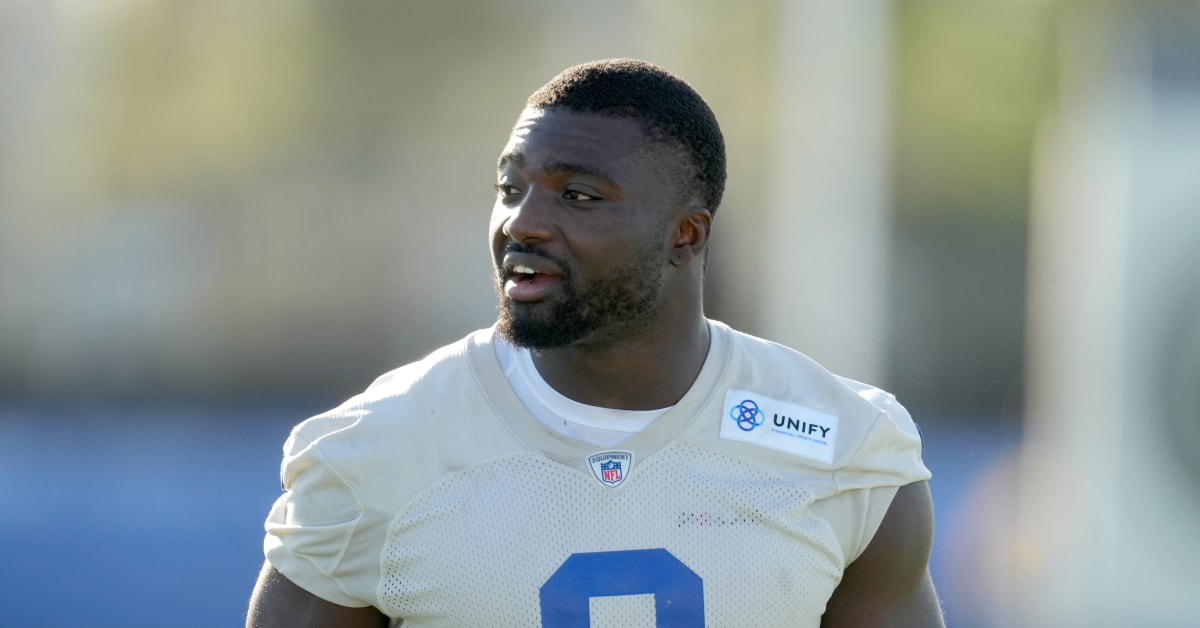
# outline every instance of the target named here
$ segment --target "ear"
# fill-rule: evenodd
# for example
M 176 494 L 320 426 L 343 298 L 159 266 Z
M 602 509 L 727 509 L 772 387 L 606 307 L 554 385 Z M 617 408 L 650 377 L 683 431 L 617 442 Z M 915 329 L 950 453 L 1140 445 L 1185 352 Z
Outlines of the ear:
M 711 212 L 707 208 L 699 207 L 689 207 L 678 222 L 675 237 L 672 243 L 671 262 L 674 266 L 681 268 L 689 264 L 692 260 L 701 255 L 707 245 L 710 236 L 712 220 Z

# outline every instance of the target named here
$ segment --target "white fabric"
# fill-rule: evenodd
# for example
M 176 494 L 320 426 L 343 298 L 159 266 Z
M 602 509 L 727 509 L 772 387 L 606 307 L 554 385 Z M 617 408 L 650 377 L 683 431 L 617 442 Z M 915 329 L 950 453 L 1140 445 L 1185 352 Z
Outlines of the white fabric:
M 285 445 L 282 479 L 286 490 L 268 516 L 265 549 L 270 562 L 292 581 L 329 601 L 348 606 L 373 605 L 407 627 L 485 626 L 574 626 L 589 615 L 593 626 L 656 625 L 651 608 L 701 618 L 664 617 L 661 625 L 816 627 L 845 566 L 867 545 L 898 486 L 930 477 L 920 458 L 920 439 L 908 413 L 885 392 L 834 376 L 795 351 L 713 324 L 710 353 L 693 387 L 673 408 L 619 445 L 633 454 L 633 466 L 615 488 L 604 484 L 586 459 L 603 449 L 548 429 L 525 408 L 505 379 L 488 329 L 382 377 L 363 394 L 296 427 Z M 732 420 L 723 400 L 729 388 L 746 390 L 839 417 L 838 438 L 831 464 L 719 437 L 721 422 Z
M 641 431 L 670 408 L 642 411 L 620 410 L 587 405 L 575 401 L 563 395 L 551 387 L 538 372 L 529 349 L 517 348 L 497 338 L 493 342 L 499 362 L 507 380 L 524 407 L 546 427 L 568 437 L 602 447 L 615 447 L 631 435 Z

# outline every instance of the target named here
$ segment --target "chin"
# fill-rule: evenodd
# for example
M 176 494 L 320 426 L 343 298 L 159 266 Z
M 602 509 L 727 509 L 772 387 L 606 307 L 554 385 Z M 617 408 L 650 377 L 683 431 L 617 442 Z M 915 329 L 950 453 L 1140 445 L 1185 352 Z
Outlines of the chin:
M 501 310 L 501 314 L 497 322 L 496 330 L 503 339 L 516 346 L 539 351 L 559 348 L 576 344 L 588 335 L 588 331 L 556 317 L 536 317 L 527 312 L 514 312 L 510 310 Z

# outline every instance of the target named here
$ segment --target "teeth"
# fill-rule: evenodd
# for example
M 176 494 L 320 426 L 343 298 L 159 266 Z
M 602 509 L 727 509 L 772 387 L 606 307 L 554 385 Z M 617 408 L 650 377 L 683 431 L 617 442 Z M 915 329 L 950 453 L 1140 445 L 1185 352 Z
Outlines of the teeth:
M 514 273 L 531 275 L 536 274 L 536 271 L 526 266 L 520 265 L 516 265 L 513 269 Z

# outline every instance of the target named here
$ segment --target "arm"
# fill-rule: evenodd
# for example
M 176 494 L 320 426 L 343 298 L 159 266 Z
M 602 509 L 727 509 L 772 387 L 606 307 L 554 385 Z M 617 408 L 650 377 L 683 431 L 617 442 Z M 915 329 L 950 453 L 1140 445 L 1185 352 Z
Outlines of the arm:
M 334 604 L 312 594 L 295 584 L 266 561 L 251 596 L 246 628 L 303 628 L 307 627 L 358 628 L 385 628 L 389 619 L 373 607 L 352 608 Z
M 875 535 L 858 559 L 846 568 L 842 580 L 828 602 L 822 621 L 822 628 L 883 627 L 909 628 L 944 627 L 943 617 L 928 569 L 928 561 L 932 543 L 933 521 L 932 501 L 927 483 L 923 481 L 901 487 L 897 492 Z

